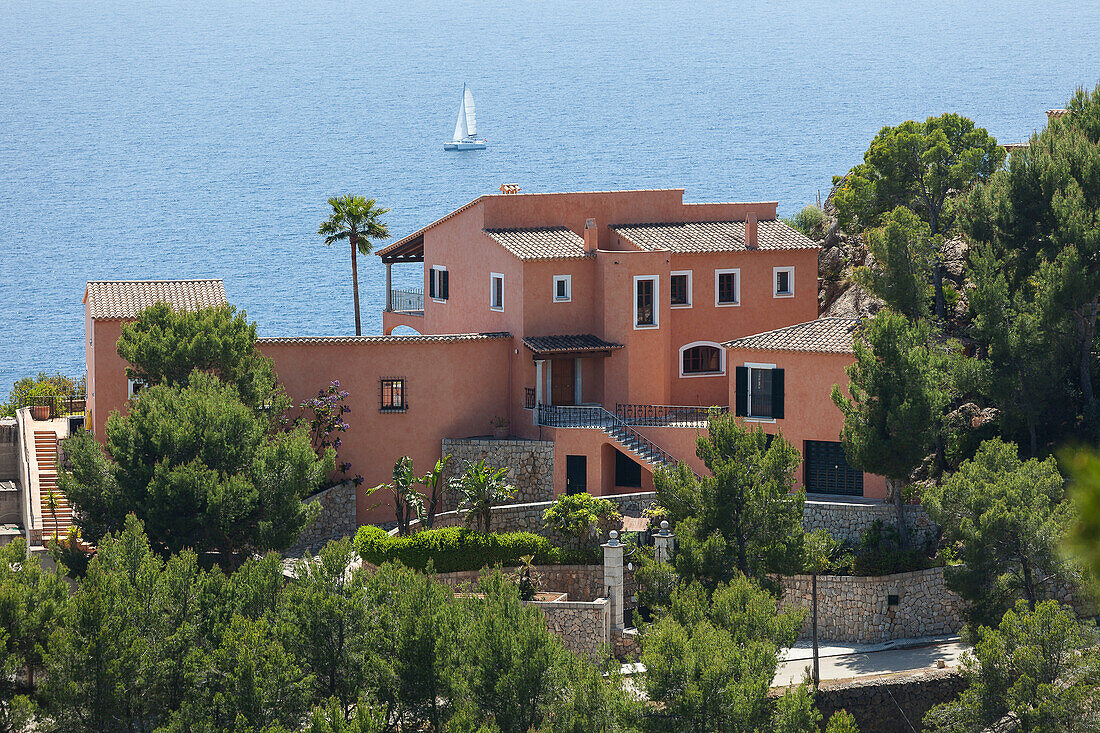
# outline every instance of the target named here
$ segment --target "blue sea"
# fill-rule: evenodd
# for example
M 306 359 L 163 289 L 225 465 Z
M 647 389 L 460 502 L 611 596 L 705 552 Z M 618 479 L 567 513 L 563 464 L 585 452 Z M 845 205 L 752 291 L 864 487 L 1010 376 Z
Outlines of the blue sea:
M 1003 141 L 1024 140 L 1045 122 L 1045 109 L 1063 105 L 1076 87 L 1100 81 L 1100 4 L 1096 0 L 973 2 L 891 0 L 667 2 L 483 0 L 479 2 L 311 0 L 1 0 L 0 5 L 0 397 L 17 377 L 42 370 L 84 373 L 82 292 L 87 279 L 224 277 L 230 301 L 248 312 L 264 335 L 353 333 L 349 256 L 345 247 L 326 248 L 316 233 L 330 196 L 351 192 L 378 199 L 394 236 L 401 236 L 506 181 L 531 192 L 683 186 L 688 201 L 778 200 L 785 215 L 827 194 L 832 178 L 857 162 L 881 126 L 953 111 L 970 116 Z M 445 153 L 464 81 L 475 93 L 479 131 L 491 144 L 485 152 Z M 359 261 L 365 333 L 379 333 L 384 267 L 369 256 Z M 414 267 L 395 267 L 396 285 L 420 283 Z

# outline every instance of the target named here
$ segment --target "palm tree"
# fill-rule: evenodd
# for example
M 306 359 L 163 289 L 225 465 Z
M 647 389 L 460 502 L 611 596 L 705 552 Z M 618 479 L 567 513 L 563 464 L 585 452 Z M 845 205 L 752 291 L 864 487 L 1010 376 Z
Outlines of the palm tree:
M 357 269 L 357 254 L 369 255 L 372 250 L 370 239 L 384 239 L 390 237 L 387 225 L 380 220 L 381 216 L 389 212 L 389 209 L 376 206 L 375 200 L 349 194 L 342 197 L 329 198 L 328 202 L 332 208 L 332 216 L 320 225 L 318 233 L 325 237 L 325 245 L 331 245 L 337 241 L 345 239 L 350 240 L 351 250 L 354 306 L 355 310 L 355 331 L 357 336 L 361 335 L 361 329 Z
M 493 506 L 512 500 L 517 488 L 508 484 L 505 479 L 509 469 L 497 469 L 486 466 L 484 459 L 476 462 L 466 461 L 463 475 L 451 478 L 450 489 L 460 495 L 459 511 L 467 511 L 466 525 L 477 522 L 483 532 L 489 532 Z

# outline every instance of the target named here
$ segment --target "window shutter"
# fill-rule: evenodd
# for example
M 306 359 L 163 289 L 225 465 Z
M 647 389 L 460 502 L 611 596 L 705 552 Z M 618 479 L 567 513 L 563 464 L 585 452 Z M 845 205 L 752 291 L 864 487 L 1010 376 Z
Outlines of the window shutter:
M 443 300 L 447 300 L 449 297 L 449 273 L 446 269 L 439 272 L 440 280 L 439 289 L 440 293 L 439 297 Z
M 434 298 L 436 297 L 437 287 L 436 288 L 437 271 L 433 268 L 429 268 L 429 297 Z
M 772 417 L 776 419 L 780 419 L 784 418 L 784 369 L 772 369 Z
M 746 416 L 748 413 L 748 367 L 738 366 L 735 371 L 735 416 Z

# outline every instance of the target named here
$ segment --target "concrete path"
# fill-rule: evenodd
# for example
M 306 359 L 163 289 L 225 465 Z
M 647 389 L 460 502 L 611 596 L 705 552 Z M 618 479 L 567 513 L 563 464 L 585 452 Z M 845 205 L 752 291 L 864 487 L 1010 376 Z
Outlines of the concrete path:
M 869 645 L 865 647 L 820 646 L 820 674 L 822 680 L 838 680 L 936 668 L 939 661 L 943 661 L 946 667 L 957 667 L 963 654 L 971 648 L 956 639 L 935 639 L 927 641 L 915 640 L 905 640 L 890 642 L 891 646 L 879 645 Z M 779 664 L 773 685 L 779 687 L 799 683 L 812 664 L 812 651 L 808 655 L 804 646 L 800 644 L 787 653 L 787 659 Z M 824 656 L 827 648 L 830 652 L 829 656 Z

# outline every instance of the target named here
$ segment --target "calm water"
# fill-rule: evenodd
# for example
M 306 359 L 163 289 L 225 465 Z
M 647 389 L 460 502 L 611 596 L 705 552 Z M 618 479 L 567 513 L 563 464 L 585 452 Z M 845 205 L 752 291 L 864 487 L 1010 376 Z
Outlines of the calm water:
M 1002 140 L 1025 139 L 1079 85 L 1100 80 L 1100 4 L 1096 0 L 975 2 L 878 0 L 713 3 L 486 0 L 477 3 L 250 0 L 100 1 L 1 0 L 0 7 L 0 396 L 16 377 L 44 368 L 83 373 L 81 296 L 86 279 L 223 277 L 231 300 L 259 322 L 263 334 L 344 334 L 353 331 L 348 253 L 323 247 L 316 233 L 330 195 L 356 191 L 390 206 L 390 229 L 398 237 L 506 181 L 532 192 L 685 186 L 688 201 L 778 199 L 785 214 L 828 192 L 831 177 L 857 163 L 871 136 L 883 125 L 953 110 L 971 116 Z M 479 127 L 492 146 L 484 153 L 444 153 L 464 80 L 476 93 Z M 366 332 L 379 332 L 384 268 L 372 256 L 360 268 Z M 395 267 L 397 284 L 412 284 L 415 272 Z

